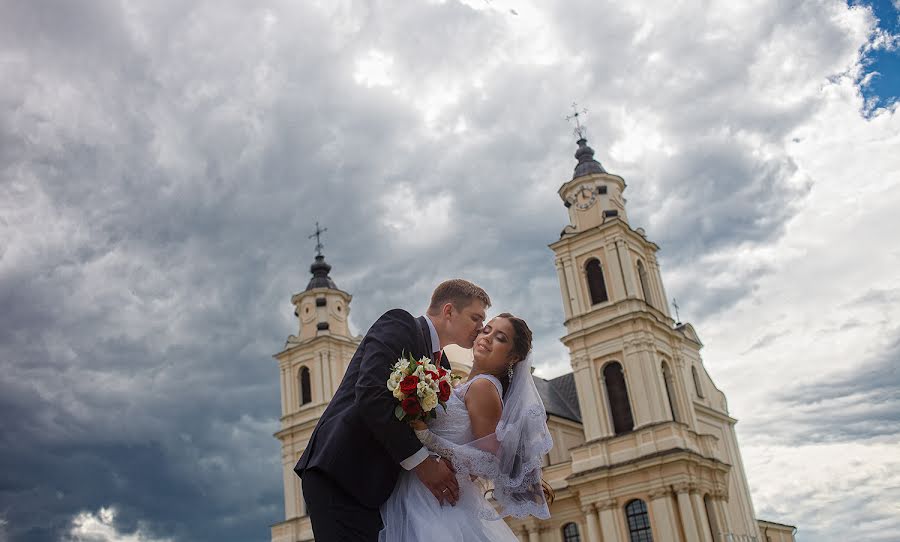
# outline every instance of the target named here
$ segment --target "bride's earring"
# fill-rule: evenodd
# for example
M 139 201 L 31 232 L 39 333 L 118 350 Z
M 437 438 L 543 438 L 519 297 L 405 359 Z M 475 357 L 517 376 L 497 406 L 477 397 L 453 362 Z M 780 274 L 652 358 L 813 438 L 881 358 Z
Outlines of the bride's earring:
M 508 379 L 511 381 L 513 377 L 514 373 L 513 365 L 511 362 L 508 366 L 507 371 Z

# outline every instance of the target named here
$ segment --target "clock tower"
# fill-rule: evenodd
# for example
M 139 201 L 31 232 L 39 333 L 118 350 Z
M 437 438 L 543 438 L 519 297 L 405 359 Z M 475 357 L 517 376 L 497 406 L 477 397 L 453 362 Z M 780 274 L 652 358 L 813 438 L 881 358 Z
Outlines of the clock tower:
M 584 439 L 582 444 L 569 448 L 571 462 L 565 480 L 570 491 L 578 497 L 590 540 L 618 541 L 635 537 L 634 525 L 621 519 L 647 515 L 656 542 L 713 542 L 738 534 L 750 540 L 759 535 L 733 428 L 735 420 L 728 415 L 724 395 L 717 390 L 705 395 L 702 390 L 713 388 L 700 357 L 701 342 L 691 325 L 675 322 L 671 316 L 656 254 L 659 248 L 641 228 L 632 228 L 627 215 L 624 178 L 607 172 L 595 158 L 579 125 L 575 167 L 572 177 L 557 192 L 569 213 L 569 223 L 550 247 L 554 252 L 564 310 L 566 333 L 561 339 L 569 350 Z
M 587 145 L 586 139 L 582 138 L 577 141 L 579 147 L 574 156 L 578 159 L 572 180 L 562 185 L 558 192 L 569 211 L 570 224 L 579 230 L 585 230 L 602 224 L 607 217 L 618 217 L 627 224 L 627 219 L 623 195 L 626 185 L 622 178 L 608 173 L 594 157 L 594 150 Z

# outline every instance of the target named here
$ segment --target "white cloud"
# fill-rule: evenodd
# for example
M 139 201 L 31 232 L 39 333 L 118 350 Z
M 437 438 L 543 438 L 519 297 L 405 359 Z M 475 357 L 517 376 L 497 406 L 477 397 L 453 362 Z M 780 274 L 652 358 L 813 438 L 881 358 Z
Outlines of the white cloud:
M 140 524 L 134 533 L 124 533 L 118 530 L 115 525 L 116 509 L 112 507 L 104 507 L 95 512 L 86 511 L 78 514 L 72 519 L 70 528 L 63 542 L 172 542 L 170 538 L 157 538 L 143 531 L 145 527 Z
M 416 195 L 408 184 L 399 184 L 393 189 L 384 195 L 380 201 L 382 214 L 381 219 L 391 243 L 416 247 L 437 245 L 454 236 L 456 229 L 453 219 L 458 210 L 453 208 L 455 200 L 449 193 Z
M 393 64 L 393 58 L 385 53 L 375 50 L 370 50 L 363 56 L 356 61 L 356 69 L 353 75 L 354 81 L 367 87 L 387 86 L 391 86 L 393 82 L 390 75 L 390 71 Z
M 791 391 L 801 385 L 811 389 L 825 377 L 846 378 L 891 345 L 897 334 L 900 308 L 892 297 L 900 288 L 897 272 L 900 260 L 894 232 L 900 230 L 900 155 L 889 150 L 900 146 L 900 117 L 896 106 L 865 119 L 861 116 L 862 98 L 849 76 L 823 88 L 820 110 L 792 134 L 787 149 L 814 185 L 777 243 L 720 252 L 733 279 L 751 284 L 752 288 L 733 308 L 697 323 L 706 342 L 705 359 L 718 385 L 727 393 L 732 411 L 742 422 L 739 427 L 757 508 L 777 512 L 780 519 L 800 526 L 799 540 L 841 540 L 854 535 L 867 540 L 893 540 L 900 531 L 897 515 L 882 511 L 898 498 L 882 474 L 897 471 L 892 452 L 900 442 L 900 433 L 894 431 L 888 442 L 803 443 L 803 438 L 839 439 L 843 429 L 836 426 L 830 436 L 826 416 L 835 411 L 859 420 L 876 415 L 877 405 L 864 404 L 851 395 L 843 399 L 844 407 L 819 401 L 800 406 L 789 403 Z M 706 265 L 711 255 L 688 270 L 709 277 Z M 754 276 L 742 272 L 765 264 L 765 273 Z M 876 518 L 871 524 L 853 518 L 859 514 Z M 679 283 L 679 290 L 691 296 L 688 284 Z M 762 445 L 773 440 L 792 445 Z M 865 525 L 866 534 L 853 530 Z M 763 461 L 759 454 L 778 460 Z
M 897 504 L 900 500 L 900 463 L 896 456 L 897 442 L 870 444 L 849 443 L 781 446 L 744 445 L 742 449 L 758 516 L 766 519 L 789 518 L 798 528 L 797 539 L 804 541 L 833 540 L 857 540 L 889 542 L 897 539 Z

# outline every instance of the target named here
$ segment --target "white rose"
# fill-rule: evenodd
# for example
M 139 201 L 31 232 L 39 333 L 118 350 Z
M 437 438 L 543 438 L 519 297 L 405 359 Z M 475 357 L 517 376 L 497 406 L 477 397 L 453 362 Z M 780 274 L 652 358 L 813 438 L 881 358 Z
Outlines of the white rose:
M 429 412 L 437 406 L 438 402 L 438 398 L 436 394 L 432 388 L 428 387 L 425 390 L 422 396 L 421 403 L 422 407 L 425 412 Z
M 400 387 L 398 385 L 393 391 L 393 395 L 396 399 L 401 400 L 405 399 L 405 395 L 402 391 Z
M 409 364 L 409 360 L 399 360 L 398 362 L 394 364 L 393 369 L 396 371 L 404 371 L 408 368 Z
M 398 373 L 393 373 L 387 382 L 387 386 L 389 390 L 394 391 L 399 385 L 399 383 L 403 378 L 402 374 Z

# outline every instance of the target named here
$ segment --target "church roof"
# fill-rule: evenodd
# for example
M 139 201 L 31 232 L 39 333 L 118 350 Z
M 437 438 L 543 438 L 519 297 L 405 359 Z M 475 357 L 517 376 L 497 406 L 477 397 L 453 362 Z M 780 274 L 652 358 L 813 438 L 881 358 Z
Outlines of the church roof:
M 310 271 L 313 275 L 306 288 L 307 291 L 317 288 L 321 288 L 338 289 L 336 285 L 329 275 L 331 269 L 330 265 L 326 263 L 322 254 L 318 254 L 315 259 L 315 262 L 310 266 Z
M 600 163 L 594 159 L 594 150 L 587 145 L 586 139 L 582 138 L 577 141 L 579 147 L 575 154 L 578 161 L 573 174 L 573 179 L 586 175 L 597 173 L 602 174 L 607 173 Z
M 554 415 L 581 423 L 582 421 L 573 373 L 568 373 L 550 380 L 546 380 L 533 375 L 534 382 L 543 402 L 548 415 Z

